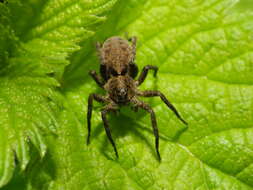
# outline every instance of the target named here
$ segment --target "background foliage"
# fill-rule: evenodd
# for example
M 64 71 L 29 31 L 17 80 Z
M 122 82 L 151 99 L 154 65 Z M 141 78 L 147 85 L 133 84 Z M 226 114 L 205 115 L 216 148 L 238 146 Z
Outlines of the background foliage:
M 241 190 L 253 189 L 253 28 L 252 0 L 245 0 L 238 3 L 234 0 L 127 0 L 60 0 L 23 0 L 10 0 L 0 4 L 0 154 L 0 188 L 6 190 L 66 189 L 87 190 L 122 189 L 135 190 L 144 189 L 209 190 L 214 189 Z M 123 108 L 120 115 L 110 117 L 112 132 L 117 145 L 120 158 L 116 159 L 112 148 L 105 135 L 99 112 L 101 105 L 96 104 L 92 122 L 91 144 L 88 148 L 85 143 L 86 137 L 86 117 L 87 98 L 90 92 L 104 93 L 95 84 L 88 75 L 89 70 L 98 68 L 99 63 L 95 53 L 94 45 L 96 41 L 102 41 L 110 36 L 117 35 L 123 36 L 125 32 L 138 37 L 137 62 L 140 68 L 147 64 L 157 65 L 160 69 L 156 80 L 150 75 L 141 88 L 161 90 L 174 104 L 189 124 L 187 129 L 158 98 L 144 100 L 152 105 L 157 115 L 161 139 L 161 149 L 162 162 L 158 162 L 155 152 L 153 136 L 148 115 L 143 110 L 134 115 L 129 108 Z

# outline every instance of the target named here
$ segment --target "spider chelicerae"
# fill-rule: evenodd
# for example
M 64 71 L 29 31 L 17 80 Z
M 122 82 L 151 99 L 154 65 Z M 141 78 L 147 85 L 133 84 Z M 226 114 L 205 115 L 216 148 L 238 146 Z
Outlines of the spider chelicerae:
M 94 100 L 101 103 L 105 103 L 107 105 L 101 110 L 101 114 L 104 126 L 107 136 L 115 151 L 116 157 L 118 157 L 117 149 L 111 134 L 109 124 L 106 115 L 110 112 L 115 112 L 120 109 L 121 106 L 131 105 L 134 110 L 143 109 L 149 113 L 151 118 L 151 121 L 155 138 L 155 142 L 156 152 L 159 160 L 161 159 L 159 151 L 159 134 L 155 114 L 152 108 L 144 102 L 138 99 L 139 96 L 144 97 L 150 97 L 159 96 L 164 103 L 168 106 L 183 123 L 187 125 L 187 123 L 180 115 L 176 109 L 164 95 L 159 91 L 151 90 L 141 91 L 137 88 L 144 82 L 149 70 L 154 70 L 154 76 L 156 76 L 158 69 L 158 67 L 151 65 L 145 66 L 136 81 L 135 78 L 138 73 L 138 66 L 134 63 L 136 52 L 136 44 L 137 38 L 133 37 L 126 40 L 120 37 L 115 36 L 106 40 L 103 44 L 97 43 L 96 47 L 100 61 L 100 76 L 93 70 L 89 72 L 89 73 L 98 85 L 108 93 L 104 96 L 93 93 L 89 95 L 88 102 L 87 122 L 88 128 L 87 145 L 90 141 L 91 125 L 91 121 L 93 101 Z

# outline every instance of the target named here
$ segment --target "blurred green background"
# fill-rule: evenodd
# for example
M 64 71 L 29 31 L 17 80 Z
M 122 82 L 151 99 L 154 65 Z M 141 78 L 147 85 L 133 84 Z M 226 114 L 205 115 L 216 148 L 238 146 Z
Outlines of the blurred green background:
M 246 10 L 253 10 L 253 0 L 240 0 L 236 7 L 238 9 L 241 11 Z

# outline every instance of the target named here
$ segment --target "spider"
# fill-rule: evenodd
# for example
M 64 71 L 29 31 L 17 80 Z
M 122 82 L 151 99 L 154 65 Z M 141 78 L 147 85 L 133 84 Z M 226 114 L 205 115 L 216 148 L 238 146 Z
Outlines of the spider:
M 155 78 L 158 70 L 158 67 L 151 65 L 146 65 L 136 81 L 135 78 L 138 73 L 138 66 L 134 63 L 136 52 L 136 43 L 137 39 L 136 37 L 132 37 L 127 40 L 117 36 L 109 38 L 102 44 L 98 42 L 96 45 L 97 52 L 100 59 L 100 76 L 93 70 L 89 72 L 91 76 L 99 86 L 107 92 L 106 96 L 93 93 L 89 95 L 88 102 L 87 123 L 88 127 L 87 146 L 90 141 L 92 108 L 94 100 L 101 103 L 105 103 L 107 105 L 101 110 L 101 114 L 105 130 L 108 138 L 114 149 L 117 159 L 118 157 L 118 152 L 112 136 L 106 115 L 110 112 L 115 112 L 121 108 L 119 107 L 130 105 L 135 112 L 140 108 L 146 111 L 150 114 L 153 131 L 155 138 L 155 146 L 158 159 L 161 160 L 159 149 L 159 135 L 155 113 L 149 105 L 138 99 L 139 96 L 144 97 L 150 97 L 159 96 L 164 103 L 174 112 L 178 119 L 187 125 L 187 123 L 180 115 L 176 109 L 164 95 L 159 91 L 149 90 L 141 91 L 136 88 L 143 83 L 147 75 L 149 70 L 153 70 Z

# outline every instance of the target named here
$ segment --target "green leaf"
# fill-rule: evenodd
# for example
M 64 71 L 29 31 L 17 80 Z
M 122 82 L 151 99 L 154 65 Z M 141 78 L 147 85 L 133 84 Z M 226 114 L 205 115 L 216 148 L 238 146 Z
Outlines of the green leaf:
M 46 150 L 46 146 L 42 136 L 39 130 L 47 130 L 51 129 L 54 130 L 56 123 L 54 117 L 54 112 L 52 106 L 50 106 L 50 102 L 54 100 L 55 93 L 51 90 L 55 82 L 48 79 L 23 77 L 18 77 L 15 79 L 1 78 L 0 87 L 1 85 L 0 98 L 1 96 L 0 105 L 1 130 L 0 132 L 1 136 L 0 141 L 1 152 L 0 156 L 1 163 L 0 167 L 1 179 L 0 184 L 3 185 L 11 178 L 14 167 L 14 151 L 18 160 L 19 160 L 21 169 L 24 170 L 30 158 L 29 153 L 29 147 L 27 142 L 31 141 L 40 153 L 42 158 L 45 154 Z
M 239 12 L 232 8 L 236 2 L 235 0 L 160 0 L 131 0 L 127 1 L 119 0 L 110 12 L 108 18 L 101 28 L 96 28 L 94 24 L 102 18 L 100 14 L 110 9 L 117 0 L 49 1 L 27 0 L 23 4 L 8 3 L 11 14 L 11 25 L 22 46 L 15 53 L 15 58 L 11 58 L 8 67 L 1 72 L 4 77 L 0 81 L 3 104 L 0 116 L 4 127 L 0 129 L 0 154 L 0 175 L 6 184 L 14 169 L 13 145 L 18 145 L 15 150 L 20 163 L 26 166 L 30 159 L 31 165 L 27 165 L 25 176 L 17 176 L 19 182 L 26 178 L 26 183 L 21 188 L 32 190 L 42 189 L 59 190 L 65 189 L 90 190 L 119 189 L 190 190 L 208 190 L 212 189 L 227 190 L 253 190 L 253 139 L 253 77 L 253 12 Z M 158 98 L 144 99 L 155 109 L 160 135 L 160 149 L 162 161 L 157 160 L 149 115 L 142 110 L 135 114 L 127 107 L 121 109 L 120 115 L 110 115 L 110 127 L 119 152 L 119 160 L 115 156 L 113 149 L 106 136 L 99 111 L 103 105 L 95 104 L 92 120 L 91 145 L 86 145 L 87 130 L 86 119 L 88 94 L 95 93 L 105 94 L 88 75 L 88 70 L 100 68 L 94 45 L 96 41 L 102 41 L 111 36 L 117 35 L 124 36 L 125 32 L 138 37 L 138 42 L 136 62 L 140 69 L 148 63 L 159 67 L 158 78 L 148 77 L 140 89 L 154 89 L 162 91 L 176 107 L 189 124 L 188 128 L 180 122 L 174 114 Z M 27 143 L 19 139 L 19 134 L 24 135 L 31 131 L 34 124 L 38 141 L 32 142 L 44 154 L 43 147 L 47 146 L 47 152 L 42 161 L 29 158 Z M 57 81 L 45 75 L 54 72 L 61 85 L 60 91 L 56 90 Z M 58 126 L 54 136 L 37 130 L 49 130 L 54 125 Z M 84 29 L 75 20 L 75 15 L 81 16 Z M 73 36 L 68 27 L 74 29 L 77 25 L 78 31 Z M 71 54 L 79 48 L 76 42 L 80 42 L 81 49 L 77 53 Z M 63 26 L 67 38 L 62 37 L 61 32 Z M 28 115 L 33 119 L 26 122 L 23 118 Z M 93 9 L 96 16 L 94 23 L 92 17 Z M 12 140 L 6 135 L 15 133 Z M 39 79 L 34 87 L 34 79 Z M 93 31 L 94 37 L 87 31 Z M 86 21 L 93 23 L 86 26 Z M 12 109 L 12 104 L 19 109 Z M 29 139 L 34 136 L 28 133 Z M 5 121 L 15 122 L 10 124 Z M 23 117 L 19 117 L 20 112 Z
M 44 69 L 46 73 L 56 73 L 60 78 L 65 66 L 70 63 L 67 59 L 69 54 L 79 49 L 79 45 L 77 43 L 88 38 L 94 34 L 94 30 L 98 24 L 105 20 L 104 13 L 109 10 L 112 5 L 114 4 L 115 0 L 106 1 L 108 0 L 83 1 L 79 0 L 71 1 L 70 0 L 59 2 L 55 0 L 38 1 L 26 0 L 21 4 L 15 2 L 8 5 L 12 14 L 13 28 L 15 28 L 17 34 L 20 38 L 21 41 L 25 43 L 23 48 L 34 55 L 41 60 L 39 66 Z
M 16 38 L 12 29 L 9 25 L 10 25 L 10 21 L 9 17 L 10 17 L 9 11 L 4 4 L 0 3 L 0 32 L 1 30 L 0 37 L 0 45 L 1 43 L 0 50 L 0 69 L 4 68 L 7 64 L 8 66 L 9 56 L 10 58 L 13 54 L 12 49 L 15 49 L 17 44 L 18 43 Z
M 48 172 L 49 163 L 55 162 L 54 177 L 43 187 L 50 189 L 143 189 L 231 189 L 240 190 L 253 189 L 252 167 L 253 161 L 252 149 L 253 99 L 253 52 L 253 26 L 251 14 L 233 12 L 231 8 L 235 1 L 230 0 L 194 1 L 136 1 L 119 1 L 106 22 L 93 39 L 83 43 L 84 48 L 71 58 L 72 63 L 64 75 L 64 92 L 73 111 L 78 120 L 74 120 L 70 114 L 65 114 L 59 138 L 55 140 L 49 139 L 54 143 L 51 154 L 52 158 L 41 165 L 44 167 L 43 176 Z M 149 115 L 142 111 L 135 114 L 128 108 L 123 108 L 119 116 L 111 115 L 110 122 L 112 133 L 119 151 L 119 159 L 117 159 L 104 131 L 99 111 L 101 106 L 97 103 L 93 113 L 91 143 L 87 148 L 85 144 L 87 134 L 86 123 L 87 101 L 89 93 L 104 93 L 87 74 L 89 69 L 98 69 L 99 63 L 95 53 L 94 42 L 115 35 L 123 36 L 126 31 L 138 37 L 138 45 L 136 62 L 140 68 L 148 64 L 159 65 L 159 73 L 156 80 L 150 75 L 140 89 L 156 89 L 162 91 L 177 108 L 189 124 L 187 129 L 163 103 L 157 98 L 144 100 L 151 104 L 156 114 L 161 138 L 160 148 L 162 159 L 161 164 L 157 161 L 154 144 L 154 140 Z M 36 182 L 37 176 L 33 175 L 31 182 L 35 190 L 43 184 Z
M 44 136 L 50 133 L 56 134 L 58 123 L 59 111 L 64 109 L 62 96 L 57 89 L 60 86 L 58 81 L 53 77 L 53 73 L 57 79 L 61 79 L 61 74 L 68 63 L 67 56 L 79 48 L 78 43 L 92 35 L 94 30 L 100 22 L 105 20 L 104 13 L 108 11 L 113 4 L 114 0 L 108 1 L 100 0 L 91 2 L 89 1 L 69 1 L 59 2 L 54 0 L 40 1 L 27 0 L 22 3 L 18 1 L 10 1 L 0 5 L 0 30 L 1 28 L 0 41 L 1 45 L 0 52 L 0 61 L 1 65 L 0 69 L 0 117 L 1 121 L 0 134 L 0 188 L 8 183 L 12 177 L 16 165 L 22 172 L 26 169 L 28 164 L 31 159 L 31 153 L 35 147 L 40 155 L 39 161 L 45 156 L 47 147 Z

